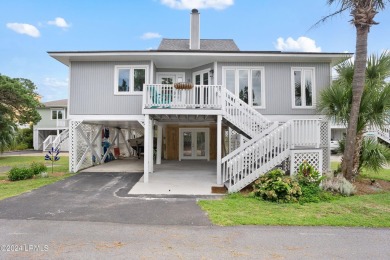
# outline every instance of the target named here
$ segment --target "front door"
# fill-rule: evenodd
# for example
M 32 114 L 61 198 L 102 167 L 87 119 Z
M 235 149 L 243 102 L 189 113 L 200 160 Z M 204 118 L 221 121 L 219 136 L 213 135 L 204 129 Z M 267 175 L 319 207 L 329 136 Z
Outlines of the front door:
M 209 160 L 209 128 L 181 128 L 179 132 L 180 132 L 179 143 L 179 160 L 186 159 L 205 159 Z

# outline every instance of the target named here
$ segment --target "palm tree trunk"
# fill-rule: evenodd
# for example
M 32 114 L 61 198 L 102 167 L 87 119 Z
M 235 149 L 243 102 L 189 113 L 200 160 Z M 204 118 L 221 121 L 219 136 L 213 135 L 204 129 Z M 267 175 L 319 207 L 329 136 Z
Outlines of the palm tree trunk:
M 359 171 L 360 161 L 360 157 L 363 141 L 364 138 L 363 133 L 362 131 L 361 131 L 357 133 L 357 134 L 355 146 L 355 150 L 353 164 L 354 162 L 353 169 L 353 175 L 352 180 L 354 180 L 356 176 L 358 176 L 360 172 Z
M 348 124 L 345 147 L 343 158 L 342 171 L 346 179 L 351 180 L 354 176 L 354 160 L 356 144 L 357 130 L 357 126 L 359 114 L 361 100 L 363 92 L 365 80 L 365 74 L 367 55 L 367 40 L 369 29 L 369 25 L 356 25 L 356 30 L 357 34 L 356 39 L 356 47 L 355 60 L 354 73 L 352 85 L 353 90 L 352 91 L 352 102 L 350 116 Z

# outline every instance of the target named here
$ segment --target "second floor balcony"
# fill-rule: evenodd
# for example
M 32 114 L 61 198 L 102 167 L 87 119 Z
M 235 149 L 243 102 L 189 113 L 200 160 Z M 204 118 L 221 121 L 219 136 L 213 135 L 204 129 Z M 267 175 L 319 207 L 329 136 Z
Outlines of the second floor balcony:
M 199 112 L 202 110 L 213 110 L 215 114 L 219 114 L 223 106 L 224 97 L 223 93 L 224 89 L 221 85 L 193 85 L 190 83 L 182 83 L 178 84 L 145 84 L 143 94 L 143 110 L 145 114 L 150 114 L 162 112 L 164 109 L 166 114 L 168 109 L 174 109 L 175 113 L 181 113 L 177 111 L 185 113 L 191 110 L 196 110 Z

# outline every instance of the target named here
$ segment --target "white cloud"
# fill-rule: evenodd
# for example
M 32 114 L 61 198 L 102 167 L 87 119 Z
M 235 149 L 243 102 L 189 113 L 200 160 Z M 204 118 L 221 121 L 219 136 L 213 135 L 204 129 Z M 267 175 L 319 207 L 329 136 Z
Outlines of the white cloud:
M 141 39 L 146 40 L 151 39 L 160 38 L 163 36 L 158 33 L 152 32 L 147 32 L 145 33 L 141 36 Z
M 315 42 L 314 40 L 307 37 L 300 37 L 296 40 L 290 37 L 285 40 L 281 37 L 278 38 L 276 43 L 275 46 L 276 49 L 282 51 L 290 51 L 311 52 L 321 52 L 321 47 L 317 47 Z
M 25 34 L 36 38 L 40 36 L 40 33 L 38 29 L 34 26 L 30 24 L 16 23 L 8 23 L 6 24 L 7 28 L 8 28 L 20 34 Z
M 50 77 L 46 77 L 45 79 L 44 77 L 43 84 L 46 86 L 58 88 L 61 88 L 68 87 L 68 83 L 69 81 L 68 79 L 62 80 L 55 78 Z
M 69 25 L 64 18 L 60 17 L 56 17 L 53 21 L 48 21 L 49 26 L 50 25 L 54 25 L 61 28 L 65 28 L 63 29 L 70 27 L 70 23 Z
M 178 9 L 191 9 L 195 8 L 200 9 L 208 9 L 208 8 L 220 10 L 224 9 L 234 4 L 234 0 L 160 0 L 162 4 L 163 4 L 171 8 Z

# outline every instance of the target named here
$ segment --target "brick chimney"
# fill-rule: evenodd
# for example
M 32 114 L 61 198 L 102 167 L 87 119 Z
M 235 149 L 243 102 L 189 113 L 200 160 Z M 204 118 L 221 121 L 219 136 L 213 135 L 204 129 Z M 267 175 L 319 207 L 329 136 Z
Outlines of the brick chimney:
M 192 9 L 190 23 L 190 49 L 193 50 L 199 50 L 200 48 L 200 14 L 197 9 Z

